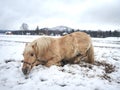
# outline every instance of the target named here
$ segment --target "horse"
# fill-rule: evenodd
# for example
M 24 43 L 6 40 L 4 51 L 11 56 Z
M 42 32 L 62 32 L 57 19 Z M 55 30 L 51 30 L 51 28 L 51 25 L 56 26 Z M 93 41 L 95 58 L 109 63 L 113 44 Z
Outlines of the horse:
M 62 62 L 64 62 L 76 64 L 80 63 L 81 60 L 85 60 L 83 61 L 93 64 L 94 62 L 94 49 L 92 43 L 91 37 L 87 34 L 83 32 L 73 32 L 75 33 L 68 34 L 64 36 L 58 37 L 57 38 L 44 36 L 37 39 L 32 42 L 26 44 L 24 49 L 23 54 L 24 59 L 23 62 L 22 71 L 25 75 L 29 74 L 32 68 L 37 65 L 45 65 L 46 67 L 50 67 L 52 65 L 57 65 L 59 66 L 63 64 Z

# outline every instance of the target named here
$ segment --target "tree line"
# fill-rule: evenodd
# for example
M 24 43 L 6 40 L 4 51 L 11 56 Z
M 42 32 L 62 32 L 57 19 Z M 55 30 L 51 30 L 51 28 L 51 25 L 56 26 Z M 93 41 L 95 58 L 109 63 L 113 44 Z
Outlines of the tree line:
M 116 31 L 103 31 L 97 30 L 99 31 L 94 31 L 88 30 L 90 31 L 84 30 L 81 31 L 88 33 L 90 36 L 95 37 L 103 38 L 108 37 L 120 37 L 120 31 L 114 30 Z
M 85 30 L 75 30 L 73 29 L 69 31 L 65 30 L 66 31 L 54 30 L 50 30 L 46 28 L 44 28 L 37 30 L 38 29 L 34 30 L 20 30 L 12 31 L 13 34 L 20 35 L 47 35 L 54 36 L 58 35 L 62 36 L 70 33 L 78 31 L 76 32 L 80 32 L 79 31 L 85 32 L 91 36 L 92 37 L 97 37 L 101 38 L 110 37 L 120 37 L 120 31 L 114 30 L 116 31 L 102 31 L 98 30 L 100 31 Z
M 77 29 L 77 30 L 69 28 L 70 27 L 62 26 L 62 28 L 66 28 L 62 30 L 58 30 L 61 28 L 57 29 L 52 30 L 51 28 L 41 28 L 40 30 L 38 25 L 35 30 L 29 30 L 29 28 L 28 24 L 24 23 L 20 26 L 20 30 L 12 31 L 12 34 L 23 35 L 48 35 L 53 36 L 60 35 L 60 36 L 68 34 L 74 32 L 78 31 L 79 32 L 80 31 L 85 32 L 91 36 L 92 37 L 102 37 L 100 38 L 109 37 L 120 37 L 120 31 L 116 30 L 112 31 L 111 30 L 109 31 L 105 31 L 99 30 L 95 31 L 91 30 L 83 30 Z

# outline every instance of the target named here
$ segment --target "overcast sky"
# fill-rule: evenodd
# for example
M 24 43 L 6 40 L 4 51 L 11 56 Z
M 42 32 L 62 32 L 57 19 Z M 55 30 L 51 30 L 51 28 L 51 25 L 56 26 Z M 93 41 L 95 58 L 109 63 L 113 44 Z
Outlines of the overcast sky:
M 100 29 L 105 30 L 110 30 L 119 29 L 120 31 L 120 0 L 0 0 L 0 29 L 20 29 L 20 27 L 22 23 L 26 23 L 29 25 L 29 29 L 34 29 L 38 26 L 40 27 L 38 28 L 49 27 L 53 27 L 57 26 L 62 25 L 77 29 L 77 28 L 82 29 L 92 29 L 96 30 Z

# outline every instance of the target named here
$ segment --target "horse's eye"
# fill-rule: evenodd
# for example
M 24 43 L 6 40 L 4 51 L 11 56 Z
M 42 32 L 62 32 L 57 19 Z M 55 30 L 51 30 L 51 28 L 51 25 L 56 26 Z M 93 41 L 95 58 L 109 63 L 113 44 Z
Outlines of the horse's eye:
M 32 53 L 29 55 L 34 56 L 34 54 Z

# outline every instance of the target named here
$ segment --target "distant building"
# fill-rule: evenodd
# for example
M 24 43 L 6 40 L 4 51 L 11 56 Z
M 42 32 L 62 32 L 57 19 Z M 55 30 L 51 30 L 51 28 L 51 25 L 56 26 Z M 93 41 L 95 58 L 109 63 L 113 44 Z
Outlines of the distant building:
M 9 31 L 10 32 L 5 32 L 6 35 L 12 35 L 13 33 Z

